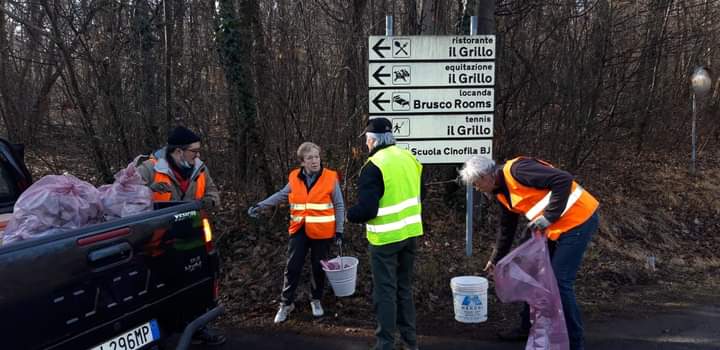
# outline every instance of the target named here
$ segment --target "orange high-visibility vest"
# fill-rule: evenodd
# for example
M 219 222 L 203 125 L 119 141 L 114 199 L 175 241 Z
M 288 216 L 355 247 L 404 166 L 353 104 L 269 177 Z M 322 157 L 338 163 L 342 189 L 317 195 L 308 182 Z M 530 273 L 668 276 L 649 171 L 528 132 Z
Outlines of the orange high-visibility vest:
M 289 176 L 289 180 L 290 192 L 288 196 L 288 200 L 290 207 L 290 221 L 288 230 L 291 235 L 295 233 L 304 226 L 306 235 L 312 239 L 328 239 L 334 237 L 335 231 L 335 211 L 332 199 L 332 193 L 335 188 L 338 178 L 336 172 L 328 169 L 323 169 L 316 182 L 312 187 L 309 193 L 304 182 L 299 176 L 301 169 L 294 169 Z
M 206 180 L 205 173 L 203 170 L 198 176 L 196 180 L 195 200 L 200 200 L 204 197 L 206 186 Z M 174 186 L 173 181 L 167 174 L 156 171 L 155 172 L 154 178 L 153 182 L 160 183 L 165 183 L 170 186 Z M 153 191 L 152 194 L 153 201 L 172 201 L 172 192 L 168 192 L 160 193 Z M 157 159 L 151 157 L 151 161 L 154 166 L 157 162 Z
M 503 168 L 504 179 L 510 196 L 510 202 L 503 193 L 499 193 L 495 196 L 506 208 L 513 212 L 524 215 L 528 220 L 532 220 L 541 215 L 549 203 L 552 192 L 548 189 L 540 189 L 526 186 L 517 181 L 511 174 L 511 165 L 523 157 L 518 157 L 507 162 Z M 560 235 L 583 223 L 592 216 L 599 205 L 598 201 L 587 191 L 573 180 L 571 187 L 571 191 L 564 210 L 560 218 L 549 226 L 545 231 L 549 240 L 557 240 Z M 539 161 L 543 164 L 551 166 L 548 162 Z

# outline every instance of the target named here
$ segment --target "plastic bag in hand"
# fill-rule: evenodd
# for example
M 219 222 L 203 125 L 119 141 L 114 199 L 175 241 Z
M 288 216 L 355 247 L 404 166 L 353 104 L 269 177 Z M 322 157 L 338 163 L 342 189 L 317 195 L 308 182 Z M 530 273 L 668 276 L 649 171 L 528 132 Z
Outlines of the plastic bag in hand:
M 498 262 L 494 271 L 494 277 L 496 294 L 503 303 L 522 301 L 529 303 L 530 308 L 530 319 L 532 324 L 525 350 L 567 350 L 570 346 L 558 287 L 549 256 L 545 235 L 534 234 L 532 238 L 522 244 Z
M 115 218 L 124 217 L 146 211 L 153 210 L 152 191 L 148 188 L 132 162 L 126 168 L 121 170 L 115 174 L 115 182 L 110 185 L 104 185 L 99 188 L 100 195 L 107 218 Z
M 5 243 L 45 236 L 99 222 L 102 220 L 103 210 L 98 190 L 93 185 L 69 175 L 50 175 L 42 178 L 31 186 L 20 196 L 15 205 L 14 210 L 3 237 Z

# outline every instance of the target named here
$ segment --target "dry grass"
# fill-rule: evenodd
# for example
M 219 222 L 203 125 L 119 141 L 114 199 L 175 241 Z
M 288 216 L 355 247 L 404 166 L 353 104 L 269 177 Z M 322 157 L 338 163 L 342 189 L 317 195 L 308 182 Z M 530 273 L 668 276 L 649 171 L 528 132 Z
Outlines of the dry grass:
M 604 178 L 589 178 L 585 184 L 601 201 L 601 219 L 599 232 L 591 244 L 578 277 L 577 293 L 589 319 L 601 319 L 621 315 L 632 316 L 633 311 L 646 307 L 660 308 L 679 303 L 692 303 L 707 297 L 697 291 L 709 290 L 718 285 L 720 266 L 720 240 L 715 234 L 720 227 L 715 218 L 720 212 L 720 170 L 704 170 L 695 178 L 689 177 L 684 167 L 652 162 L 644 172 L 621 168 L 618 174 L 604 174 Z M 436 188 L 430 188 L 428 200 L 424 201 L 424 218 L 426 233 L 421 239 L 416 267 L 417 279 L 414 288 L 421 333 L 428 335 L 461 335 L 465 337 L 482 337 L 517 321 L 517 306 L 500 304 L 491 290 L 489 295 L 490 319 L 480 330 L 471 331 L 452 320 L 452 302 L 449 280 L 458 275 L 484 275 L 482 270 L 494 241 L 497 207 L 491 205 L 488 217 L 478 220 L 473 245 L 473 256 L 465 257 L 465 221 L 464 204 L 458 207 L 448 206 Z M 270 324 L 281 285 L 285 243 L 283 213 L 277 213 L 270 223 L 240 223 L 242 229 L 257 233 L 235 237 L 222 247 L 225 258 L 224 294 L 231 311 L 225 322 L 235 327 L 266 327 Z M 347 225 L 348 254 L 358 256 L 361 262 L 357 295 L 352 298 L 337 299 L 331 296 L 326 297 L 326 309 L 338 315 L 316 324 L 306 315 L 279 327 L 306 332 L 343 332 L 348 329 L 371 333 L 374 318 L 370 298 L 371 286 L 364 235 L 358 225 Z M 655 256 L 655 270 L 648 265 L 648 256 Z M 457 193 L 455 203 L 464 203 L 464 193 Z M 307 294 L 301 294 L 300 299 L 303 304 Z
M 601 201 L 599 231 L 588 250 L 578 277 L 577 294 L 588 318 L 605 318 L 631 314 L 649 305 L 656 306 L 698 302 L 710 297 L 698 291 L 717 291 L 720 283 L 720 226 L 720 156 L 705 153 L 697 177 L 688 176 L 685 165 L 669 157 L 638 162 L 634 159 L 618 159 L 615 164 L 631 164 L 610 169 L 598 165 L 595 171 L 586 171 L 583 184 Z M 496 205 L 489 206 L 489 217 L 477 219 L 473 244 L 473 256 L 465 257 L 465 221 L 464 192 L 446 200 L 439 187 L 430 187 L 424 206 L 425 235 L 420 239 L 414 290 L 422 335 L 460 335 L 464 337 L 481 337 L 516 321 L 517 306 L 501 304 L 490 291 L 489 299 L 490 319 L 481 330 L 464 327 L 452 320 L 452 302 L 449 280 L 457 275 L 484 275 L 482 270 L 494 242 L 497 209 Z M 256 202 L 258 198 L 246 198 L 244 193 L 223 192 L 223 209 L 214 218 L 223 265 L 222 276 L 222 300 L 229 310 L 222 322 L 231 327 L 270 327 L 280 292 L 287 248 L 286 209 L 277 210 L 264 222 L 250 220 L 243 214 L 248 204 Z M 293 321 L 278 327 L 289 329 L 317 332 L 343 332 L 347 329 L 370 334 L 374 324 L 370 294 L 371 288 L 366 242 L 361 226 L 347 224 L 345 254 L 360 258 L 357 293 L 354 297 L 337 299 L 328 294 L 324 303 L 331 316 L 313 323 L 308 310 L 300 310 Z M 30 154 L 31 167 L 39 175 L 66 171 L 81 173 L 89 166 L 86 162 L 75 163 L 69 157 L 57 158 Z M 308 298 L 308 270 L 299 289 L 299 303 L 304 304 Z M 656 257 L 656 270 L 651 270 L 647 263 L 648 256 Z M 352 193 L 348 205 L 354 201 Z

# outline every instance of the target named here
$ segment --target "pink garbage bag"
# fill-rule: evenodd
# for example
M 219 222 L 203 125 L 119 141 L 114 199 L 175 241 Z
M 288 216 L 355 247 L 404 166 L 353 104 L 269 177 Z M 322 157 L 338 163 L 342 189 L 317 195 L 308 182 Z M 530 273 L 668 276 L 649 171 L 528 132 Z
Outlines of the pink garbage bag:
M 530 320 L 532 325 L 525 350 L 569 350 L 569 342 L 563 310 L 556 279 L 551 264 L 546 239 L 543 235 L 536 233 L 532 238 L 522 244 L 498 262 L 494 271 L 494 277 L 496 294 L 502 302 L 527 302 L 530 307 Z
M 5 232 L 3 239 L 4 244 L 16 241 L 42 237 L 102 221 L 103 210 L 98 191 L 93 185 L 69 175 L 50 175 L 42 178 L 27 189 L 16 201 L 13 213 Z
M 152 210 L 153 206 L 151 190 L 146 185 L 133 163 L 130 163 L 126 168 L 119 171 L 115 174 L 115 182 L 110 185 L 104 185 L 99 188 L 100 197 L 104 207 L 106 218 L 111 219 L 124 217 L 146 211 Z
M 343 265 L 341 269 L 341 260 L 340 256 L 335 258 L 326 260 L 321 260 L 320 263 L 322 268 L 326 271 L 338 271 L 342 269 L 348 269 L 352 267 L 352 265 L 351 264 L 347 262 L 343 262 Z M 348 261 L 348 259 L 344 260 Z

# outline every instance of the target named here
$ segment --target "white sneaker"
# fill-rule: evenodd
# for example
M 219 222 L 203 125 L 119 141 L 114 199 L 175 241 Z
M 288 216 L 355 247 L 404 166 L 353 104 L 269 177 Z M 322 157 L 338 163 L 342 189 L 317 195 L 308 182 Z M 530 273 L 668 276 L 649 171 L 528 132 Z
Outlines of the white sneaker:
M 294 311 L 294 304 L 287 305 L 281 304 L 277 313 L 274 319 L 274 323 L 280 323 L 285 321 L 290 312 Z
M 311 300 L 310 306 L 311 304 L 312 313 L 314 317 L 320 317 L 324 315 L 324 311 L 320 302 L 320 300 L 314 299 L 316 300 Z

